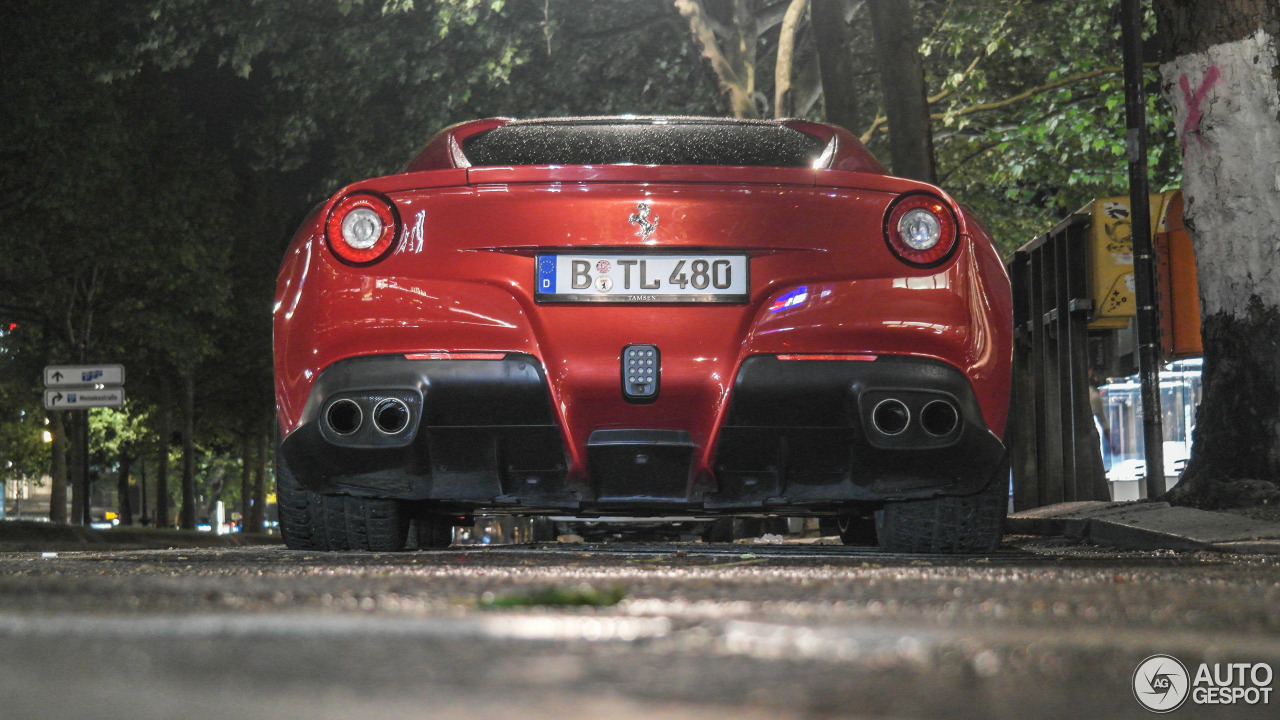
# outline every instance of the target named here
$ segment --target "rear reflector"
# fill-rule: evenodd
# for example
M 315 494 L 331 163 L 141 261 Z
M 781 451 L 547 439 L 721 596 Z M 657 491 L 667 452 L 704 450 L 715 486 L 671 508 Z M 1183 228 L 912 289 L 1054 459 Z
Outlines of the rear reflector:
M 423 353 L 406 354 L 405 358 L 409 360 L 500 360 L 505 358 L 506 353 L 474 352 L 427 352 Z
M 787 354 L 776 356 L 778 360 L 789 361 L 875 361 L 878 356 L 866 354 Z

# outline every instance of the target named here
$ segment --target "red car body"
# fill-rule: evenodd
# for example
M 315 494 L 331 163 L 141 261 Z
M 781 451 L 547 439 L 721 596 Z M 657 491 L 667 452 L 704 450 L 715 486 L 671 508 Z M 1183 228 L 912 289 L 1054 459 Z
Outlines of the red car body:
M 308 492 L 429 502 L 444 511 L 689 513 L 761 509 L 788 514 L 821 513 L 860 503 L 972 493 L 1000 473 L 1010 386 L 1011 306 L 1009 282 L 993 241 L 957 202 L 935 186 L 889 176 L 852 135 L 820 123 L 615 118 L 532 121 L 483 120 L 454 126 L 438 134 L 401 173 L 354 182 L 310 213 L 289 247 L 279 275 L 274 313 L 275 381 L 282 458 Z M 468 148 L 498 128 L 518 139 L 523 128 L 642 128 L 682 123 L 732 137 L 744 126 L 797 135 L 818 150 L 807 166 L 781 167 L 702 164 L 482 164 Z M 745 256 L 746 292 L 722 301 L 654 301 L 644 296 L 539 296 L 537 259 L 558 255 L 646 258 L 675 252 L 708 257 Z M 890 241 L 889 215 L 903 198 L 924 199 L 954 228 L 954 246 L 941 259 L 906 261 Z M 338 204 L 353 196 L 391 207 L 387 245 L 373 262 L 344 260 L 333 247 Z M 624 348 L 655 348 L 659 357 L 653 397 L 628 396 Z M 891 431 L 896 421 L 883 399 L 899 397 L 908 417 L 899 433 L 877 433 L 882 409 Z M 389 434 L 371 426 L 379 407 L 393 407 Z M 935 416 L 931 433 L 915 425 L 931 411 Z

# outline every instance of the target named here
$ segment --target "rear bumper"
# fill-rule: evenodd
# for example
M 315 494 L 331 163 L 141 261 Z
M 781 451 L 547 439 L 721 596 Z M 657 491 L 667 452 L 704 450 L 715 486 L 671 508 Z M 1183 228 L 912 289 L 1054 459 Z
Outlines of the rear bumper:
M 969 379 L 950 365 L 930 359 L 884 356 L 872 361 L 785 361 L 771 355 L 748 356 L 737 368 L 727 409 L 715 428 L 589 426 L 587 439 L 570 437 L 554 405 L 544 368 L 532 355 L 509 353 L 501 360 L 411 360 L 400 354 L 339 360 L 317 376 L 295 429 L 281 443 L 282 457 L 303 485 L 314 491 L 429 501 L 470 510 L 492 508 L 534 512 L 570 508 L 587 514 L 624 508 L 632 514 L 763 509 L 771 511 L 819 511 L 838 504 L 972 493 L 984 487 L 1004 461 L 1005 447 L 986 427 Z M 411 416 L 403 430 L 387 434 L 371 422 L 376 408 L 389 398 L 402 402 Z M 901 403 L 908 419 L 900 433 L 878 431 L 872 413 L 887 400 Z M 335 402 L 360 407 L 358 428 L 339 433 L 325 418 Z M 957 423 L 936 422 L 928 429 L 919 421 L 928 408 L 952 407 Z M 566 448 L 585 439 L 585 467 L 573 468 Z M 694 437 L 709 437 L 714 452 L 698 447 Z M 701 467 L 700 457 L 713 457 L 710 467 Z

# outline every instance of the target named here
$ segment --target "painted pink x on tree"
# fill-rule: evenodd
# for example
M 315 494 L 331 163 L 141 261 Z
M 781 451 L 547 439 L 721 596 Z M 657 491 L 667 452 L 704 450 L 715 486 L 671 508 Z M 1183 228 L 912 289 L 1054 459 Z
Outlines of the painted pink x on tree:
M 1182 75 L 1179 81 L 1180 88 L 1187 107 L 1187 115 L 1184 121 L 1180 142 L 1182 149 L 1185 153 L 1187 146 L 1187 136 L 1192 134 L 1196 135 L 1202 145 L 1207 145 L 1200 130 L 1200 126 L 1203 115 L 1202 105 L 1210 90 L 1220 77 L 1220 67 L 1216 64 L 1211 64 L 1201 83 L 1194 93 L 1191 91 L 1189 78 L 1186 74 Z

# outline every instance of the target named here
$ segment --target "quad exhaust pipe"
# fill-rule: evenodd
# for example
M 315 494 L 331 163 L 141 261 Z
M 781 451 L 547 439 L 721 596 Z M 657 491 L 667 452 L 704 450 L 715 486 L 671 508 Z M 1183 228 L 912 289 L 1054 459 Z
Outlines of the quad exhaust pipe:
M 383 436 L 394 436 L 406 432 L 412 421 L 412 410 L 403 400 L 393 397 L 373 397 L 372 402 L 373 408 L 369 415 L 373 428 Z M 366 416 L 365 407 L 359 402 L 350 398 L 340 398 L 330 403 L 323 416 L 323 420 L 328 430 L 338 437 L 347 438 L 354 436 L 365 426 Z
M 931 401 L 924 406 L 920 414 L 920 423 L 925 432 L 936 437 L 941 437 L 949 435 L 958 427 L 960 420 L 958 409 L 951 403 L 940 399 Z
M 381 401 L 375 407 L 373 414 L 373 422 L 376 429 L 384 435 L 394 435 L 404 431 L 409 426 L 411 415 L 408 406 L 402 401 L 396 398 L 389 398 Z
M 882 434 L 891 437 L 899 435 L 906 431 L 909 425 L 911 417 L 910 411 L 906 404 L 897 398 L 889 398 L 879 402 L 872 411 L 872 423 L 876 430 Z
M 959 408 L 951 400 L 935 399 L 929 401 L 922 406 L 914 419 L 922 431 L 931 438 L 944 438 L 954 433 L 961 423 Z M 871 423 L 876 432 L 888 438 L 895 438 L 904 434 L 912 426 L 913 416 L 911 409 L 905 401 L 894 396 L 882 400 L 876 404 L 871 413 Z
M 333 402 L 325 413 L 325 420 L 330 430 L 340 436 L 350 436 L 357 432 L 363 424 L 363 411 L 359 404 L 352 400 L 344 398 Z

